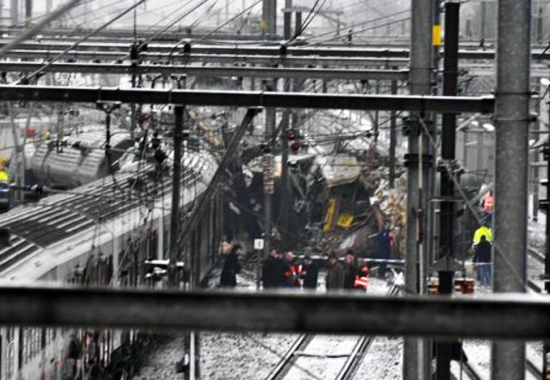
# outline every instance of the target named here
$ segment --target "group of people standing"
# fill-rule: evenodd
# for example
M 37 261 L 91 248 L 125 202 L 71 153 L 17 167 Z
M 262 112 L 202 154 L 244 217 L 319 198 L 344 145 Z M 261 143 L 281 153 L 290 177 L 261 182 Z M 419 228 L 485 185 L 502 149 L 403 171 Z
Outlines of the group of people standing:
M 368 285 L 369 270 L 367 265 L 365 265 L 358 267 L 355 260 L 355 253 L 351 249 L 346 252 L 343 265 L 341 264 L 336 253 L 332 251 L 329 255 L 329 266 L 326 281 L 326 287 L 327 291 L 348 290 L 366 290 Z
M 277 249 L 273 249 L 263 263 L 261 273 L 261 278 L 264 289 L 289 288 L 317 289 L 319 280 L 319 267 L 309 256 L 299 259 L 290 251 L 284 254 Z M 357 266 L 353 250 L 348 250 L 345 255 L 344 262 L 340 263 L 337 254 L 333 252 L 329 255 L 326 283 L 326 291 L 347 290 L 367 290 L 369 271 L 367 265 Z M 236 276 L 241 270 L 239 258 L 243 248 L 237 244 L 230 248 L 226 247 L 225 258 L 220 278 L 220 287 L 235 287 L 237 283 Z
M 287 252 L 283 255 L 280 251 L 273 249 L 270 253 L 268 257 L 264 262 L 262 268 L 262 281 L 264 289 L 283 288 L 295 288 L 316 289 L 318 284 L 318 277 L 319 269 L 309 256 L 305 256 L 303 260 L 299 260 L 295 256 L 293 252 Z

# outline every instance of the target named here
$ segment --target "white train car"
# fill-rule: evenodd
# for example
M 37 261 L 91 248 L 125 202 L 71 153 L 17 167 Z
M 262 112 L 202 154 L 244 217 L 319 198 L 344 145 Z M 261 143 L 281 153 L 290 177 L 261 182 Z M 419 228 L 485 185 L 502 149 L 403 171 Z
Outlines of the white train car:
M 76 135 L 65 136 L 60 147 L 57 141 L 52 139 L 43 141 L 37 148 L 31 159 L 31 166 L 33 173 L 40 183 L 53 187 L 71 188 L 84 185 L 109 174 L 109 162 L 105 155 L 105 137 L 104 126 L 99 126 L 95 129 L 90 126 L 90 130 Z M 116 164 L 126 151 L 133 146 L 134 142 L 131 138 L 129 132 L 121 130 L 114 130 L 111 135 L 111 164 Z
M 36 204 L 16 208 L 0 217 L 0 228 L 8 228 L 11 234 L 10 247 L 0 247 L 0 281 L 4 284 L 19 284 L 40 283 L 70 286 L 139 287 L 148 286 L 145 259 L 161 259 L 167 257 L 168 251 L 172 184 L 169 174 L 159 175 L 150 168 L 139 173 L 119 173 L 114 178 L 110 176 L 75 189 L 70 192 L 46 198 Z M 113 352 L 121 356 L 121 342 L 132 343 L 132 335 L 113 331 L 44 329 L 40 328 L 4 328 L 0 329 L 0 380 L 62 379 L 76 371 L 85 374 L 95 370 L 103 380 L 120 378 L 125 368 L 115 369 L 122 362 L 113 363 Z M 195 269 L 202 277 L 217 258 L 217 250 L 221 237 L 221 197 L 212 197 L 196 231 L 191 233 L 184 250 L 200 257 Z M 181 199 L 182 208 L 188 210 L 207 187 L 217 167 L 216 159 L 211 154 L 187 152 L 184 158 Z

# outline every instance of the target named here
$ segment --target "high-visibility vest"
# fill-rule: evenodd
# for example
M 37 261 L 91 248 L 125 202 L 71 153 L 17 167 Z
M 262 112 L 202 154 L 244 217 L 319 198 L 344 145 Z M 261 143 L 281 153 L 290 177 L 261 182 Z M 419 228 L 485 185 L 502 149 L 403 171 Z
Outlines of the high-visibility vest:
M 485 197 L 484 202 L 484 208 L 485 212 L 490 213 L 493 211 L 494 205 L 494 196 L 489 195 Z
M 480 228 L 476 230 L 474 236 L 473 241 L 474 245 L 480 244 L 479 243 L 481 239 L 481 236 L 485 235 L 486 239 L 489 243 L 493 241 L 493 234 L 491 229 L 485 226 L 481 226 Z
M 355 280 L 354 287 L 359 288 L 365 289 L 365 291 L 368 287 L 369 278 L 365 276 L 362 277 L 356 276 Z
M 0 170 L 0 181 L 3 182 L 9 182 L 9 176 L 8 172 L 4 170 Z

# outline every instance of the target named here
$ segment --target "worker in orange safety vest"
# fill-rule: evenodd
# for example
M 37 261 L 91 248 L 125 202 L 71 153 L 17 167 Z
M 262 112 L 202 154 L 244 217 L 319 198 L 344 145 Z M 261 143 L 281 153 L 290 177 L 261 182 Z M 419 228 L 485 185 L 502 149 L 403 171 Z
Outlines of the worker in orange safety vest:
M 358 289 L 363 289 L 366 291 L 368 288 L 369 279 L 369 275 L 370 271 L 367 265 L 365 264 L 358 270 L 358 274 L 355 279 L 354 287 Z
M 492 191 L 489 191 L 487 195 L 483 198 L 483 208 L 486 213 L 489 214 L 493 212 L 495 199 L 493 194 Z

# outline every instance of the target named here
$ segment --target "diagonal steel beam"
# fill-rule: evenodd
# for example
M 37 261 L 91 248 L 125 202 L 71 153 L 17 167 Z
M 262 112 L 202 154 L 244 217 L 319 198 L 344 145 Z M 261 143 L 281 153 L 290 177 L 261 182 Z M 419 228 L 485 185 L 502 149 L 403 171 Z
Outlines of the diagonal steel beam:
M 249 128 L 254 118 L 260 111 L 259 109 L 250 108 L 246 113 L 240 125 L 237 129 L 221 161 L 208 186 L 204 192 L 200 197 L 197 205 L 193 210 L 191 215 L 178 237 L 180 244 L 184 241 L 188 233 L 193 230 L 199 217 L 203 211 L 204 206 L 214 192 L 219 182 L 224 175 L 226 170 L 238 147 L 241 140 L 245 133 Z
M 81 0 L 70 0 L 65 4 L 49 15 L 46 16 L 42 21 L 28 29 L 22 34 L 0 48 L 0 57 L 4 56 L 8 51 L 18 46 L 23 43 L 42 30 L 46 26 L 60 17 L 65 13 L 79 4 Z

